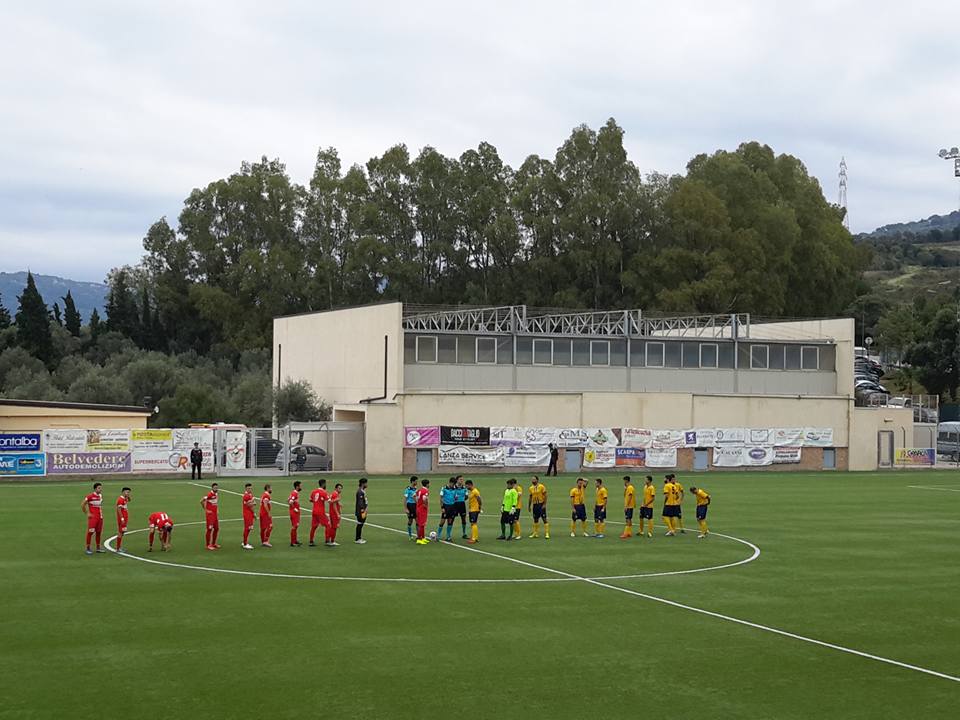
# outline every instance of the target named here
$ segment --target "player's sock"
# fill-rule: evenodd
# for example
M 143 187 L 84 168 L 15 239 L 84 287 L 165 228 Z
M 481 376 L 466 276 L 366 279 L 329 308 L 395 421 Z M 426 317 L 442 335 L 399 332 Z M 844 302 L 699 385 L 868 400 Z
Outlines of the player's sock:
M 408 537 L 413 537 L 412 523 L 408 522 L 407 529 L 408 533 Z
M 544 529 L 545 537 L 549 537 L 549 524 L 548 522 L 544 522 Z
M 219 529 L 220 528 L 216 527 L 213 529 L 212 536 L 212 543 L 213 545 L 217 545 L 218 537 L 219 533 Z
M 211 544 L 211 530 L 210 526 L 207 526 L 205 532 L 205 544 L 208 548 Z
M 449 540 L 452 538 L 452 530 L 453 528 L 452 523 L 448 523 L 446 527 L 446 539 Z
M 116 540 L 116 549 L 119 553 L 122 547 L 122 541 L 123 535 L 122 533 L 118 533 Z
M 474 523 L 472 524 L 471 525 L 471 538 L 475 541 L 479 540 L 478 539 L 478 525 Z
M 102 536 L 102 532 L 98 529 L 96 532 L 96 547 L 99 549 L 102 545 L 101 540 Z
M 442 536 L 443 530 L 443 523 L 441 522 L 437 529 L 437 534 L 438 538 Z
M 706 534 L 707 534 L 707 524 L 705 520 L 699 520 L 698 522 L 699 528 L 701 533 Z
M 513 524 L 514 532 L 515 536 L 519 537 L 521 534 L 521 526 L 519 520 L 515 520 Z
M 576 531 L 576 521 L 571 520 L 570 527 L 571 533 L 575 533 Z
M 531 536 L 535 538 L 538 537 L 539 531 L 539 524 L 536 520 L 533 523 L 533 528 Z

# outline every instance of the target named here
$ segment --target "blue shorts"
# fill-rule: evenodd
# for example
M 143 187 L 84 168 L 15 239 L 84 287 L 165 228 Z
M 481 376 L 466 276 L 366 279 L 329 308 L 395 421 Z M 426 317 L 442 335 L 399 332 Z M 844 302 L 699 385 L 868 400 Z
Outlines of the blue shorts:
M 640 515 L 639 515 L 641 519 L 651 519 L 652 521 L 653 515 L 653 507 L 643 507 L 643 505 L 640 509 Z
M 535 523 L 541 521 L 547 522 L 547 513 L 544 504 L 540 503 L 534 503 L 532 506 L 532 518 Z
M 664 505 L 662 515 L 664 517 L 680 517 L 680 505 Z
M 455 506 L 451 504 L 446 505 L 442 505 L 441 512 L 441 521 L 446 519 L 452 521 L 455 515 Z
M 407 514 L 408 518 L 412 520 L 416 518 L 416 503 L 407 503 L 406 506 Z
M 707 515 L 708 505 L 697 505 L 696 508 L 696 520 L 705 520 Z
M 605 520 L 606 516 L 606 507 L 604 506 L 595 505 L 593 514 L 595 522 L 601 522 Z
M 634 508 L 625 508 L 624 513 L 625 519 L 630 522 L 633 518 L 634 514 Z
M 476 524 L 478 521 L 480 513 L 479 511 L 470 511 L 469 514 L 469 522 L 472 524 Z
M 586 510 L 585 505 L 582 504 L 578 505 L 574 505 L 572 513 L 572 520 L 577 521 L 586 521 Z
M 461 518 L 465 518 L 467 512 L 466 509 L 466 505 L 465 501 L 457 501 L 454 505 L 454 511 L 455 515 Z

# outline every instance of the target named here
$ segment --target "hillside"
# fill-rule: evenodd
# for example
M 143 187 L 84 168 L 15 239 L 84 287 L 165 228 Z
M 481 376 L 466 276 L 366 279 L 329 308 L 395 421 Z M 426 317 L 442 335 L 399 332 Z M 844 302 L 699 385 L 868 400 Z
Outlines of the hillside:
M 56 301 L 63 308 L 62 298 L 69 290 L 81 315 L 83 322 L 87 322 L 93 309 L 97 309 L 99 314 L 103 317 L 105 300 L 109 287 L 104 284 L 71 280 L 55 276 L 41 275 L 34 273 L 34 278 L 40 293 L 50 309 Z M 11 273 L 0 272 L 0 297 L 4 306 L 14 315 L 18 306 L 18 297 L 25 287 L 27 272 L 23 271 Z
M 890 224 L 880 227 L 869 233 L 865 233 L 858 236 L 860 238 L 877 238 L 895 235 L 901 235 L 909 233 L 915 235 L 921 235 L 934 230 L 939 230 L 944 233 L 949 233 L 955 228 L 960 226 L 960 211 L 954 211 L 946 215 L 933 215 L 927 218 L 911 222 Z

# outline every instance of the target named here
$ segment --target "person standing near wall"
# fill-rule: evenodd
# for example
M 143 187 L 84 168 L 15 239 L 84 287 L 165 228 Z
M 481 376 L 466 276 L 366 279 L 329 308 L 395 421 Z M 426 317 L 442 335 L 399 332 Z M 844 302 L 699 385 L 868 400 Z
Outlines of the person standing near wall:
M 367 511 L 368 505 L 366 492 L 367 482 L 367 478 L 361 478 L 358 483 L 359 487 L 356 493 L 355 510 L 356 527 L 355 540 L 355 544 L 364 544 L 367 542 L 362 537 L 363 528 L 367 515 Z
M 553 476 L 557 476 L 557 467 L 559 455 L 559 450 L 553 443 L 549 443 L 548 446 L 550 455 L 549 456 L 549 463 L 546 475 L 550 476 L 552 471 Z
M 190 452 L 191 472 L 191 478 L 199 480 L 202 479 L 202 474 L 203 452 L 198 442 L 195 442 Z

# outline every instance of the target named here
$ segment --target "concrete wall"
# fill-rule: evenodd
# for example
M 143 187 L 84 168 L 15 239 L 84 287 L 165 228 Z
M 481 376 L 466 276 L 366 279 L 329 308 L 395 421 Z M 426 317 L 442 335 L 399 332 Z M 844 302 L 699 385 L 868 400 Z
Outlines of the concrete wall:
M 878 432 L 892 430 L 894 449 L 909 447 L 914 442 L 913 429 L 913 413 L 911 408 L 864 408 L 852 407 L 849 455 L 849 470 L 872 470 L 877 468 L 878 454 Z
M 388 340 L 388 363 L 387 396 L 391 398 L 403 389 L 403 362 L 402 305 L 398 303 L 385 304 L 278 318 L 273 321 L 273 382 L 304 379 L 309 381 L 318 396 L 330 403 L 355 403 L 362 399 L 383 394 L 384 360 L 384 335 Z
M 149 414 L 118 411 L 99 411 L 80 409 L 16 406 L 0 406 L 0 431 L 17 431 L 65 428 L 86 429 L 146 429 Z

